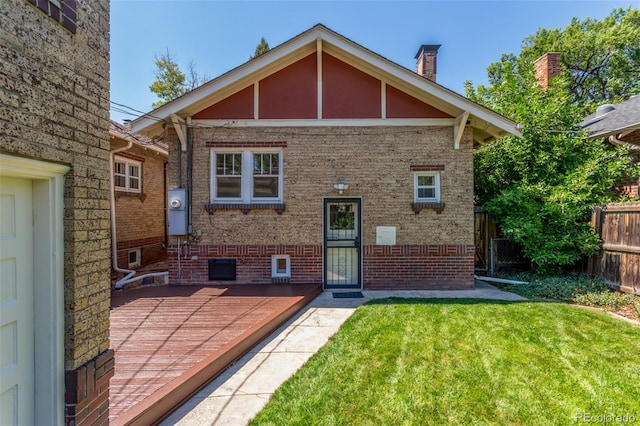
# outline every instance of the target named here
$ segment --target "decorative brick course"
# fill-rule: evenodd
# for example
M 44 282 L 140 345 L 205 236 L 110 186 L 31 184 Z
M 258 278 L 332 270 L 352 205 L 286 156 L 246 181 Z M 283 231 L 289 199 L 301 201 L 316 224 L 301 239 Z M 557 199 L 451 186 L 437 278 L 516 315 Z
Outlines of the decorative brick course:
M 413 171 L 441 171 L 445 170 L 445 166 L 443 165 L 410 165 L 410 170 Z
M 219 141 L 210 141 L 206 142 L 206 146 L 213 148 L 287 148 L 287 141 L 237 141 L 233 142 Z
M 291 277 L 286 279 L 292 284 L 321 283 L 323 275 L 323 246 L 267 245 L 263 246 L 247 245 L 209 246 L 189 245 L 181 248 L 179 261 L 177 245 L 169 247 L 169 258 L 170 282 L 177 284 L 202 285 L 269 284 L 275 282 L 271 275 L 271 259 L 273 255 L 289 255 L 291 260 Z M 368 289 L 464 289 L 473 288 L 474 257 L 475 249 L 473 245 L 402 245 L 388 246 L 368 245 L 363 247 L 363 288 Z M 237 260 L 237 279 L 233 281 L 208 281 L 208 262 L 209 258 L 232 258 Z

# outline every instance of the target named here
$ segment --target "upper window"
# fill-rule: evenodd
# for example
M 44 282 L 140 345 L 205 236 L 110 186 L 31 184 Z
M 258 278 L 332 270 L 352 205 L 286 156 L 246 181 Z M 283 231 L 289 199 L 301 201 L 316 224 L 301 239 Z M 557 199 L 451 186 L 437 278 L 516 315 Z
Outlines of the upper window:
M 282 201 L 282 151 L 242 151 L 238 152 L 212 151 L 212 187 L 211 196 L 212 202 L 233 202 L 246 204 L 255 203 L 270 203 Z
M 56 21 L 72 33 L 76 34 L 77 27 L 76 23 L 77 17 L 77 4 L 76 0 L 29 0 L 29 2 Z
M 415 202 L 440 202 L 440 190 L 439 173 L 430 172 L 428 173 L 416 173 L 414 176 L 414 198 Z
M 141 163 L 133 160 L 116 157 L 114 164 L 114 185 L 116 190 L 128 192 L 141 193 L 141 168 L 142 170 Z

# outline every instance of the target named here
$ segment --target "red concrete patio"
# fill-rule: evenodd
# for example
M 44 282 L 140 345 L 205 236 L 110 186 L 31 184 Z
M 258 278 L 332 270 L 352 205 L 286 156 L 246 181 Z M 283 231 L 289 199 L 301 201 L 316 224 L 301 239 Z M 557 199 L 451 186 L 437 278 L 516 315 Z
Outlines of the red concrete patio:
M 114 292 L 112 296 L 111 327 L 111 346 L 115 352 L 115 374 L 110 383 L 110 425 L 153 424 L 166 416 L 243 354 L 301 309 L 322 291 L 319 285 L 238 285 L 226 287 L 194 286 L 157 286 Z

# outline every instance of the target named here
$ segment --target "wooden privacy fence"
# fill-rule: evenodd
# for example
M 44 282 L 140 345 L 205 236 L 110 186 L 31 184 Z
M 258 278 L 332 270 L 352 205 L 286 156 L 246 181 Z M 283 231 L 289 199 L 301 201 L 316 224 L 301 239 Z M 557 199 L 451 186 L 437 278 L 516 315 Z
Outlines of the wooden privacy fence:
M 630 203 L 613 203 L 595 206 L 592 215 L 592 224 L 602 240 L 602 249 L 599 255 L 592 257 L 589 261 L 589 273 L 602 277 L 611 288 L 630 293 L 640 294 L 640 201 Z

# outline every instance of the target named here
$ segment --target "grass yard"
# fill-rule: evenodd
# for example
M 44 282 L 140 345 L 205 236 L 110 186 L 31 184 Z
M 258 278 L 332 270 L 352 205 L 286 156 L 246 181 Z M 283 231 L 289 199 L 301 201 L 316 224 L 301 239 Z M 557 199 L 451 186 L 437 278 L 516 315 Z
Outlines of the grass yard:
M 534 425 L 594 423 L 621 423 L 625 415 L 627 424 L 640 424 L 640 328 L 604 314 L 558 303 L 536 302 L 508 302 L 450 299 L 386 299 L 361 306 L 335 336 L 290 379 L 280 387 L 262 412 L 252 421 L 252 425 L 429 425 L 459 424 L 514 425 Z

